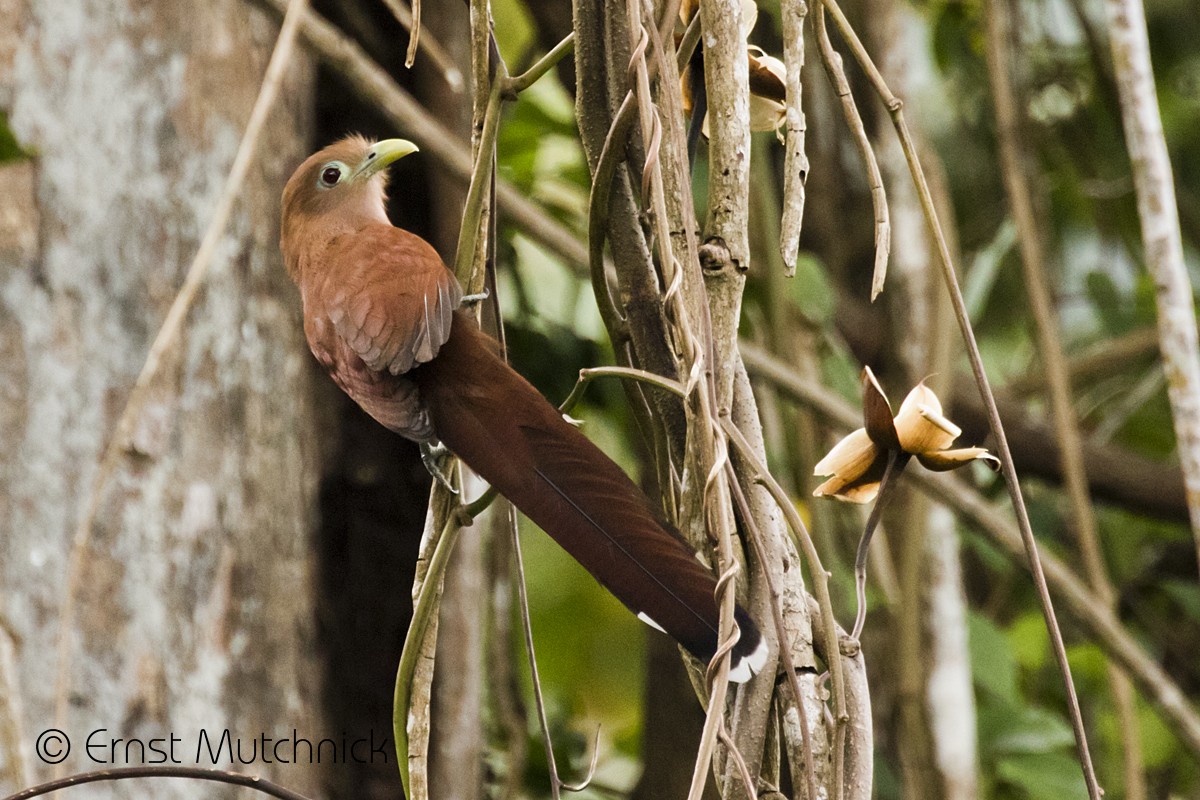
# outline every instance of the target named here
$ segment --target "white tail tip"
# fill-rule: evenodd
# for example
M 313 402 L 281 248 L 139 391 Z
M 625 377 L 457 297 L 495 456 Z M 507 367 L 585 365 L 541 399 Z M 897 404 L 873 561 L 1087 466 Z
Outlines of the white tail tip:
M 760 640 L 758 647 L 750 654 L 736 659 L 732 662 L 728 680 L 737 683 L 743 683 L 747 681 L 761 670 L 765 664 L 769 655 L 769 649 L 765 640 Z

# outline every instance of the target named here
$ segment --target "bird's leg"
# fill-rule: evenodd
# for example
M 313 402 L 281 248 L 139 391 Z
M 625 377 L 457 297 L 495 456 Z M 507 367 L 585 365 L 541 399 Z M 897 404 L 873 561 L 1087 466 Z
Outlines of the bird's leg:
M 481 292 L 473 294 L 464 295 L 461 299 L 460 303 L 462 307 L 470 308 L 489 298 L 490 294 L 489 290 L 485 287 Z
M 420 450 L 422 463 L 435 480 L 453 495 L 458 495 L 458 489 L 453 485 L 448 468 L 448 462 L 451 457 L 450 451 L 439 442 L 420 442 Z

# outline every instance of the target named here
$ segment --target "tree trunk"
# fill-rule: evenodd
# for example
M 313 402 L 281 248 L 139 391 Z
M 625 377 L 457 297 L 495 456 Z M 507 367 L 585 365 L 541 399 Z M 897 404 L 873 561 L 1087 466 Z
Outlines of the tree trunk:
M 241 737 L 247 755 L 251 738 L 342 737 L 322 724 L 315 633 L 311 538 L 327 421 L 299 324 L 299 305 L 281 266 L 277 246 L 279 188 L 305 150 L 311 70 L 300 55 L 289 72 L 230 225 L 179 345 L 169 354 L 121 464 L 103 492 L 78 587 L 66 585 L 73 532 L 88 499 L 97 461 L 214 208 L 258 90 L 278 26 L 240 0 L 221 0 L 200 6 L 118 0 L 89 4 L 17 0 L 0 5 L 0 29 L 18 32 L 0 40 L 0 100 L 18 140 L 36 157 L 4 167 L 0 214 L 6 233 L 0 243 L 0 384 L 4 452 L 0 459 L 0 625 L 13 635 L 18 705 L 27 744 L 46 728 L 62 727 L 75 746 L 60 768 L 70 773 L 99 766 L 89 755 L 120 765 L 139 762 L 139 748 L 85 749 L 87 733 L 107 729 L 91 741 L 178 736 L 175 758 L 195 766 L 200 735 Z M 76 622 L 69 632 L 69 711 L 56 726 L 54 671 L 60 612 L 67 591 L 78 591 Z M 243 767 L 310 794 L 324 783 L 301 746 L 295 764 L 267 763 L 263 752 Z M 214 796 L 211 787 L 179 783 L 171 796 Z M 28 749 L 19 758 L 36 778 L 49 771 Z M 125 785 L 110 794 L 146 797 L 146 786 Z M 10 770 L 0 780 L 3 792 L 19 789 Z M 201 747 L 199 765 L 213 766 Z M 216 765 L 231 767 L 227 750 Z

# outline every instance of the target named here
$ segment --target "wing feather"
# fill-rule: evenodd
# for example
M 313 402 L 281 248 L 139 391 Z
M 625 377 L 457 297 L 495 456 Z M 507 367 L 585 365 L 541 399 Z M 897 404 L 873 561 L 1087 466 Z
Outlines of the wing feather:
M 449 336 L 451 316 L 461 301 L 462 290 L 435 250 L 419 237 L 392 226 L 380 224 L 332 240 L 325 254 L 326 272 L 319 299 L 337 334 L 370 369 L 399 375 L 434 358 Z

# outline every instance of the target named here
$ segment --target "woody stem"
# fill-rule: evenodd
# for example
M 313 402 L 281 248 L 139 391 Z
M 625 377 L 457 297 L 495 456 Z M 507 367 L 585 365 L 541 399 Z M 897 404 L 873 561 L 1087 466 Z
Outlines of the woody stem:
M 866 566 L 869 544 L 881 517 L 884 507 L 894 493 L 895 479 L 899 477 L 910 459 L 910 455 L 902 451 L 889 449 L 884 473 L 881 479 L 879 493 L 866 524 L 858 546 L 855 564 L 855 572 L 857 607 L 856 617 L 851 639 L 857 642 L 865 622 L 866 608 L 865 586 L 866 578 Z

